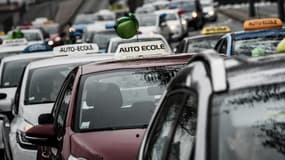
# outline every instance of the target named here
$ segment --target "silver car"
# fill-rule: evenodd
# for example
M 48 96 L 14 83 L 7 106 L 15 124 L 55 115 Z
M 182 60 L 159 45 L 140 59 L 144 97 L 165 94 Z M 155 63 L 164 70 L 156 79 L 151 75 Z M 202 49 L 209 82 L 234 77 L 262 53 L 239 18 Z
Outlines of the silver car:
M 27 142 L 23 133 L 32 126 L 37 124 L 39 115 L 45 113 L 50 113 L 55 100 L 62 83 L 69 72 L 78 65 L 81 64 L 102 60 L 110 59 L 114 55 L 102 54 L 92 54 L 94 55 L 76 56 L 60 57 L 44 60 L 36 61 L 31 63 L 27 66 L 22 78 L 22 81 L 16 93 L 15 99 L 15 103 L 13 107 L 13 111 L 14 117 L 10 125 L 10 127 L 5 121 L 4 136 L 9 134 L 8 138 L 4 138 L 5 150 L 5 156 L 7 159 L 20 160 L 29 160 L 36 159 L 37 147 Z

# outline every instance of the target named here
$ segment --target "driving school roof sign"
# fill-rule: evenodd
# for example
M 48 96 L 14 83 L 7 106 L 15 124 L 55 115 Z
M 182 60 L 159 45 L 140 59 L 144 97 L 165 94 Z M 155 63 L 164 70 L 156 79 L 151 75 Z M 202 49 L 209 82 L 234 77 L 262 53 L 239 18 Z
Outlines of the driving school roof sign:
M 248 31 L 251 30 L 267 29 L 274 28 L 281 28 L 283 26 L 283 22 L 278 18 L 264 18 L 262 19 L 257 19 L 249 20 L 244 22 L 244 30 Z
M 2 44 L 2 45 L 9 46 L 13 46 L 26 45 L 28 43 L 26 39 L 25 38 L 22 38 L 18 39 L 13 39 L 9 40 L 11 39 L 7 40 L 4 40 Z
M 97 44 L 77 44 L 73 45 L 74 44 L 70 45 L 67 45 L 56 47 L 53 49 L 54 54 L 63 55 L 79 55 L 86 54 L 97 53 L 99 52 L 99 48 Z
M 158 55 L 166 55 L 170 54 L 163 41 L 149 41 L 145 42 L 140 42 L 124 43 L 119 45 L 116 51 L 115 58 L 123 59 L 128 58 L 133 58 L 146 57 Z

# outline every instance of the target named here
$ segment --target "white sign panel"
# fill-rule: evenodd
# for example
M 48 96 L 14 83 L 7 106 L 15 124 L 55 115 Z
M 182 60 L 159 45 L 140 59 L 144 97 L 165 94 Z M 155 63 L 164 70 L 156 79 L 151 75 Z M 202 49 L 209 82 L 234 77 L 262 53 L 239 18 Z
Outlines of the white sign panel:
M 75 44 L 67 45 L 56 47 L 53 50 L 54 54 L 63 55 L 75 55 L 73 56 L 85 54 L 97 53 L 99 52 L 99 48 L 97 44 L 89 44 L 85 43 L 87 44 Z
M 28 43 L 26 39 L 24 38 L 20 38 L 22 39 L 18 39 L 6 40 L 3 41 L 2 45 L 8 46 L 12 46 L 25 45 Z
M 168 55 L 170 54 L 167 48 L 167 47 L 163 41 L 146 41 L 144 42 L 139 42 L 125 43 L 118 45 L 118 47 L 116 51 L 115 58 L 123 59 L 130 58 L 148 57 L 152 56 L 161 55 Z

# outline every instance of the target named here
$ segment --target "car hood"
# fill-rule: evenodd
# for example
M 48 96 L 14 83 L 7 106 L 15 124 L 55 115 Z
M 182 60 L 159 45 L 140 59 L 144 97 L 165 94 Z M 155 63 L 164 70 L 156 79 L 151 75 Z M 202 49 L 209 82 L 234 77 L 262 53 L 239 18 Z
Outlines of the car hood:
M 39 115 L 46 113 L 51 113 L 52 108 L 54 103 L 46 103 L 44 104 L 29 105 L 25 105 L 23 108 L 23 118 L 27 121 L 34 125 L 37 125 L 38 123 L 38 119 Z
M 4 93 L 8 96 L 4 99 L 0 100 L 0 111 L 10 111 L 11 109 L 12 103 L 13 103 L 16 91 L 17 88 L 13 87 L 14 88 L 0 88 L 0 93 Z
M 92 159 L 101 158 L 105 160 L 131 160 L 135 159 L 139 148 L 139 146 L 142 140 L 145 129 L 127 129 L 129 130 L 96 131 L 98 132 L 78 133 L 72 135 L 71 140 L 71 154 L 76 157 L 80 157 L 88 159 Z

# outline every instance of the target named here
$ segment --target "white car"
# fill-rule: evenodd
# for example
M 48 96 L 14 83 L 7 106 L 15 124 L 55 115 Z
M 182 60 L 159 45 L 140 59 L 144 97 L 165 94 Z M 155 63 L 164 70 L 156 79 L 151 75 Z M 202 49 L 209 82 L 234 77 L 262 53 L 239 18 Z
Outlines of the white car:
M 27 66 L 23 75 L 21 83 L 19 89 L 16 91 L 15 102 L 13 109 L 14 117 L 10 125 L 10 130 L 4 128 L 4 135 L 9 134 L 9 139 L 4 138 L 5 150 L 5 156 L 14 160 L 31 160 L 36 159 L 37 147 L 32 144 L 27 142 L 23 133 L 28 129 L 34 125 L 38 124 L 38 115 L 45 113 L 50 113 L 62 83 L 69 72 L 78 65 L 96 61 L 109 59 L 113 57 L 112 55 L 102 54 L 91 54 L 93 55 L 70 56 L 53 58 L 45 60 L 36 61 L 31 63 Z M 9 126 L 6 121 L 4 127 Z
M 118 37 L 114 38 L 111 39 L 108 46 L 107 51 L 107 53 L 115 53 L 117 50 L 119 45 L 121 44 L 125 44 L 135 42 L 140 42 L 155 41 L 159 41 L 163 42 L 164 45 L 167 52 L 172 53 L 171 47 L 165 39 L 165 38 L 158 34 L 141 34 L 136 37 L 134 37 L 130 39 L 123 39 Z
M 97 44 L 99 48 L 99 52 L 103 53 L 106 52 L 107 46 L 109 42 L 110 39 L 114 37 L 118 37 L 117 33 L 115 31 L 114 26 L 114 22 L 112 21 L 107 21 L 103 22 L 98 22 L 93 25 L 88 25 L 84 33 L 83 34 L 83 42 L 90 43 L 95 43 Z
M 183 19 L 179 14 L 179 10 L 162 10 L 160 11 L 159 11 L 154 12 L 158 15 L 165 15 L 165 19 L 168 26 L 169 27 L 172 34 L 172 40 L 177 40 L 184 37 L 188 32 L 187 28 L 187 24 L 186 20 Z
M 25 67 L 32 61 L 51 57 L 55 56 L 49 52 L 45 53 L 42 53 L 24 54 L 5 57 L 1 59 L 0 72 L 0 113 L 5 115 L 10 119 L 12 115 L 11 111 L 11 107 L 14 100 L 16 90 L 18 86 L 23 72 Z M 4 148 L 3 142 L 1 141 L 0 142 L 0 149 Z M 1 134 L 2 132 L 2 124 L 0 127 L 0 132 Z M 0 133 L 0 140 L 1 139 L 2 140 L 2 137 Z
M 204 15 L 204 16 L 206 19 L 206 20 L 214 22 L 217 21 L 218 16 L 217 13 L 216 8 L 215 8 L 217 4 L 216 2 L 213 2 L 213 0 L 202 0 L 201 3 Z
M 163 36 L 167 41 L 171 41 L 172 35 L 172 34 L 165 20 L 165 15 L 160 15 L 153 13 L 149 13 L 147 14 L 136 14 L 136 18 L 138 19 L 139 23 L 139 32 L 143 34 L 159 34 Z

